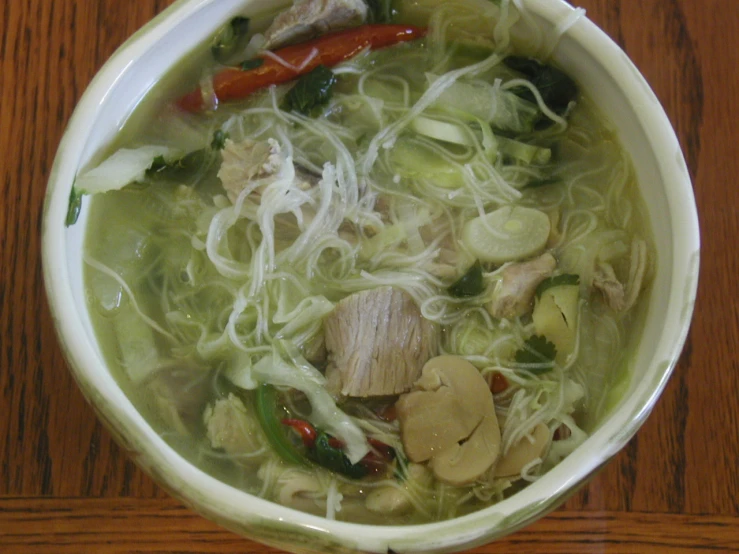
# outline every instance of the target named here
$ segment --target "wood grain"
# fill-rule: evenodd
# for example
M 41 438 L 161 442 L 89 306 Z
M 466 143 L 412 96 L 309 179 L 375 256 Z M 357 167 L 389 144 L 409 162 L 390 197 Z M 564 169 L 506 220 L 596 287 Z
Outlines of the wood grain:
M 40 214 L 48 176 L 59 139 L 79 97 L 108 56 L 134 31 L 170 4 L 172 0 L 4 0 L 0 6 L 0 315 L 0 489 L 0 550 L 4 552 L 272 552 L 267 548 L 236 538 L 171 501 L 149 478 L 128 461 L 96 419 L 73 382 L 59 349 L 44 296 L 40 260 Z M 739 166 L 736 94 L 739 89 L 739 2 L 735 0 L 573 0 L 630 55 L 662 102 L 684 148 L 694 186 L 701 221 L 703 244 L 699 294 L 694 321 L 685 351 L 666 390 L 644 427 L 626 449 L 560 511 L 501 543 L 480 548 L 474 552 L 565 552 L 606 553 L 738 551 L 739 477 L 736 470 L 739 451 L 739 303 L 735 290 L 739 267 Z
M 3 537 L 3 552 L 28 552 L 58 554 L 85 552 L 123 553 L 128 552 L 169 552 L 174 543 L 178 552 L 196 553 L 207 552 L 231 553 L 244 552 L 266 554 L 278 552 L 271 548 L 242 540 L 170 500 L 99 499 L 83 498 L 17 498 L 0 500 L 0 532 Z M 570 554 L 578 552 L 597 552 L 601 554 L 633 554 L 658 552 L 664 554 L 706 552 L 739 553 L 739 535 L 736 530 L 739 520 L 736 516 L 721 516 L 589 511 L 579 512 L 562 510 L 530 526 L 524 533 L 514 534 L 491 545 L 468 551 L 472 554 L 505 554 L 515 549 L 528 554 Z

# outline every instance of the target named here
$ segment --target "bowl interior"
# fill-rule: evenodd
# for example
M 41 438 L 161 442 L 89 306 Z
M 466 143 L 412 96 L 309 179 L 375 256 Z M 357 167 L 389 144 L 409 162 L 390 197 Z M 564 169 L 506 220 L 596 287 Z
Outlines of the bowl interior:
M 649 214 L 658 257 L 646 320 L 625 392 L 590 439 L 568 458 L 522 492 L 489 508 L 453 521 L 401 528 L 382 528 L 334 522 L 278 506 L 226 486 L 184 461 L 151 430 L 120 390 L 102 358 L 87 311 L 82 275 L 82 248 L 87 218 L 85 208 L 76 226 L 63 227 L 74 174 L 97 158 L 111 142 L 138 102 L 171 65 L 209 37 L 215 29 L 237 13 L 259 13 L 280 7 L 270 0 L 181 0 L 134 36 L 109 61 L 90 86 L 74 114 L 59 149 L 48 188 L 43 231 L 44 269 L 47 291 L 60 338 L 81 389 L 116 436 L 139 463 L 175 495 L 200 512 L 230 528 L 283 548 L 317 551 L 351 551 L 354 547 L 365 551 L 438 552 L 469 547 L 515 530 L 553 507 L 616 453 L 638 429 L 662 390 L 685 340 L 697 286 L 699 241 L 697 218 L 690 180 L 677 139 L 662 108 L 643 78 L 618 47 L 586 18 L 573 16 L 573 8 L 559 0 L 529 0 L 524 2 L 539 24 L 549 26 L 573 22 L 553 51 L 553 60 L 576 78 L 614 124 L 624 146 L 632 159 Z

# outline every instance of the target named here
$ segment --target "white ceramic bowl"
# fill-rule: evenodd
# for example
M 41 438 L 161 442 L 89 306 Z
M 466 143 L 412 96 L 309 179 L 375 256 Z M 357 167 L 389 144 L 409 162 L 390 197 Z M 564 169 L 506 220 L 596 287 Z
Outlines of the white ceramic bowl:
M 79 222 L 68 230 L 64 224 L 71 188 L 76 172 L 110 142 L 138 102 L 170 65 L 200 43 L 238 11 L 273 9 L 278 2 L 267 0 L 179 0 L 122 46 L 97 75 L 77 107 L 59 148 L 48 187 L 43 223 L 43 257 L 45 282 L 56 327 L 78 385 L 107 426 L 138 464 L 176 497 L 201 514 L 241 534 L 284 549 L 303 552 L 450 552 L 472 547 L 510 533 L 552 510 L 573 492 L 627 443 L 647 417 L 664 387 L 682 349 L 693 309 L 699 267 L 699 233 L 695 204 L 688 172 L 677 140 L 664 111 L 642 76 L 619 48 L 589 20 L 581 17 L 565 34 L 554 51 L 554 60 L 578 81 L 606 114 L 611 115 L 622 141 L 632 158 L 653 229 L 658 258 L 646 323 L 634 363 L 638 370 L 618 406 L 580 448 L 532 485 L 508 499 L 476 513 L 441 523 L 398 527 L 381 527 L 337 522 L 295 511 L 241 492 L 205 474 L 179 456 L 149 426 L 120 389 L 103 360 L 88 316 L 83 285 L 81 252 L 87 214 L 84 209 Z M 525 4 L 539 22 L 552 28 L 572 15 L 573 8 L 561 0 L 525 0 Z

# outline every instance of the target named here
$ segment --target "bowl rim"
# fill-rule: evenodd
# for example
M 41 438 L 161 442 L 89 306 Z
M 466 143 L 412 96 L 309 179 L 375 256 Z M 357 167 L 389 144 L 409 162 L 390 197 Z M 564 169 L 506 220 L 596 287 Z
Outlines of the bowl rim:
M 132 62 L 188 18 L 212 5 L 216 0 L 178 0 L 129 38 L 101 68 L 80 100 L 68 124 L 51 171 L 43 212 L 42 251 L 44 282 L 54 324 L 70 368 L 82 392 L 120 444 L 127 448 L 139 465 L 186 505 L 227 527 L 243 533 L 246 525 L 256 528 L 276 525 L 281 533 L 295 533 L 335 547 L 383 552 L 389 547 L 403 551 L 438 551 L 462 546 L 469 547 L 508 534 L 548 512 L 627 444 L 652 410 L 678 360 L 688 333 L 697 287 L 700 243 L 697 211 L 692 187 L 676 134 L 654 93 L 628 57 L 604 32 L 583 16 L 567 32 L 613 76 L 628 73 L 633 77 L 622 82 L 623 93 L 635 110 L 639 121 L 654 150 L 663 180 L 672 184 L 667 198 L 672 222 L 680 222 L 684 231 L 679 245 L 674 240 L 669 315 L 676 316 L 675 335 L 659 360 L 653 360 L 653 379 L 622 404 L 621 409 L 581 446 L 595 453 L 576 465 L 563 461 L 535 483 L 501 503 L 452 520 L 405 526 L 381 526 L 333 521 L 272 503 L 238 490 L 212 478 L 183 459 L 155 434 L 105 372 L 97 371 L 101 361 L 88 340 L 72 298 L 72 288 L 66 256 L 67 247 L 64 223 L 71 188 L 93 125 L 104 100 L 124 72 L 131 71 Z M 528 9 L 553 21 L 575 11 L 562 0 L 523 0 Z M 269 543 L 271 538 L 257 535 L 257 539 Z M 676 276 L 684 276 L 680 283 L 675 283 Z

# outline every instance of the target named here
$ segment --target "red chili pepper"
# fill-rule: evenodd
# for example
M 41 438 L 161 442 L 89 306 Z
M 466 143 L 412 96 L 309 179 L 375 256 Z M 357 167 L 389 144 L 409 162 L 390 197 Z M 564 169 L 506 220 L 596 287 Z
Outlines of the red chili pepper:
M 421 38 L 426 34 L 426 29 L 408 25 L 386 24 L 372 24 L 328 34 L 300 44 L 285 47 L 274 52 L 288 64 L 301 69 L 296 71 L 271 58 L 262 56 L 264 63 L 255 69 L 243 70 L 236 68 L 227 68 L 213 77 L 213 89 L 219 102 L 242 99 L 254 92 L 272 85 L 284 83 L 311 71 L 320 65 L 331 67 L 356 55 L 367 48 L 378 49 Z M 181 98 L 177 103 L 179 107 L 190 112 L 198 111 L 204 108 L 201 89 L 199 88 Z
M 507 380 L 501 373 L 497 372 L 493 372 L 490 381 L 490 389 L 493 394 L 498 394 L 507 390 L 509 384 Z
M 312 448 L 315 444 L 317 433 L 316 429 L 307 421 L 296 419 L 284 419 L 280 422 L 294 429 L 300 436 L 304 445 L 308 448 Z

